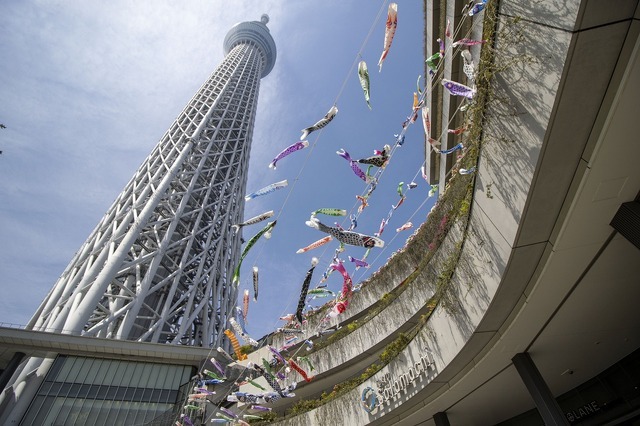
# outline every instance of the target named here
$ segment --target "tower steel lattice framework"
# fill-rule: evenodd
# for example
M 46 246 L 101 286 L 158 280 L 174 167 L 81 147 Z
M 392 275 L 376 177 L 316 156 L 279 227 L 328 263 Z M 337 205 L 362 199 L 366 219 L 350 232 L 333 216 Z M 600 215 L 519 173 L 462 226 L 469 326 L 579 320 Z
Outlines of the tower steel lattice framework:
M 225 58 L 185 107 L 118 197 L 67 267 L 27 326 L 31 329 L 116 339 L 200 346 L 215 346 L 220 344 L 227 321 L 236 305 L 237 289 L 230 280 L 240 252 L 240 238 L 232 232 L 231 225 L 242 221 L 250 150 L 261 78 L 269 74 L 275 64 L 276 47 L 267 27 L 268 16 L 264 14 L 260 21 L 241 22 L 229 31 L 224 41 Z

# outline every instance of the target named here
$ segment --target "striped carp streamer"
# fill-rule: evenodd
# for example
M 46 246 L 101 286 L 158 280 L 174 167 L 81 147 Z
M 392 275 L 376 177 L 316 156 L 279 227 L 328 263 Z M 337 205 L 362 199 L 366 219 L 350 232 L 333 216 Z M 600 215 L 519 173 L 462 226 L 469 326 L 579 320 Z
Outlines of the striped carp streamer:
M 254 301 L 257 301 L 258 297 L 258 282 L 259 270 L 257 266 L 252 267 L 253 279 L 254 299 Z
M 358 65 L 358 75 L 360 83 L 364 93 L 364 97 L 368 107 L 371 111 L 370 98 L 370 82 L 368 70 L 367 66 L 365 61 L 360 61 Z
M 378 63 L 379 69 L 380 73 L 382 68 L 383 63 L 387 56 L 393 40 L 397 27 L 397 3 L 390 3 L 388 7 L 388 13 L 385 28 L 385 32 L 383 52 L 382 53 Z
M 314 257 L 311 262 L 311 268 L 307 272 L 302 286 L 298 304 L 297 306 L 296 315 L 297 320 L 301 323 L 303 322 L 303 310 L 305 306 L 305 302 L 314 270 L 318 263 L 318 259 Z
M 265 238 L 270 238 L 271 232 L 276 225 L 277 221 L 273 221 L 268 223 L 265 227 L 250 239 L 247 244 L 243 250 L 233 275 L 233 283 L 238 283 L 240 274 L 240 269 L 241 265 L 249 250 L 253 247 L 260 237 L 265 236 Z
M 459 170 L 459 174 L 462 175 L 468 175 L 473 173 L 476 171 L 476 167 L 474 166 L 468 169 L 462 168 Z
M 229 338 L 235 353 L 238 360 L 238 361 L 242 361 L 247 359 L 247 355 L 241 352 L 239 343 L 236 337 L 233 332 L 229 329 L 224 330 L 225 335 Z
M 350 231 L 342 230 L 336 227 L 330 227 L 323 224 L 316 218 L 311 217 L 310 220 L 305 222 L 307 226 L 317 229 L 322 232 L 329 234 L 342 243 L 357 246 L 369 248 L 370 247 L 377 247 L 381 248 L 384 247 L 384 241 L 378 238 Z
M 280 160 L 294 152 L 305 148 L 309 146 L 309 142 L 305 140 L 303 141 L 297 142 L 293 144 L 286 148 L 282 151 L 273 159 L 269 165 L 269 168 L 276 170 L 276 163 Z
M 435 195 L 438 190 L 438 185 L 432 185 L 430 190 L 428 194 L 428 197 L 431 197 Z
M 476 92 L 475 89 L 447 79 L 442 79 L 441 83 L 452 95 L 457 96 L 462 96 L 467 98 L 472 99 Z
M 328 243 L 330 241 L 334 238 L 330 235 L 325 236 L 327 237 L 322 238 L 317 241 L 312 243 L 307 246 L 297 250 L 296 252 L 297 254 L 304 253 L 324 245 Z
M 324 117 L 313 125 L 302 130 L 302 137 L 301 135 L 300 140 L 306 139 L 308 135 L 314 131 L 322 129 L 326 126 L 331 122 L 338 112 L 338 108 L 334 105 L 330 109 Z
M 381 151 L 377 150 L 374 150 L 374 154 L 373 156 L 357 160 L 360 164 L 367 164 L 371 166 L 379 167 L 380 168 L 385 167 L 389 159 L 389 155 L 391 151 L 391 147 L 386 143 Z
M 255 224 L 267 219 L 273 216 L 275 211 L 271 210 L 251 218 L 239 224 L 236 224 L 232 225 L 232 230 L 233 228 L 234 232 L 238 232 L 240 228 L 246 226 Z
M 260 196 L 268 194 L 276 190 L 286 187 L 288 184 L 288 180 L 284 180 L 271 184 L 252 193 L 245 196 L 246 201 L 253 199 Z
M 245 289 L 243 295 L 243 300 L 242 317 L 246 324 L 247 320 L 247 319 L 249 307 L 249 290 Z
M 486 40 L 474 40 L 466 38 L 464 38 L 457 41 L 452 44 L 453 47 L 462 46 L 472 46 L 481 44 L 486 43 Z
M 231 317 L 230 319 L 229 317 L 229 322 L 233 328 L 236 334 L 238 335 L 248 344 L 255 347 L 259 346 L 259 343 L 255 340 L 251 338 L 248 334 L 244 332 L 240 326 L 235 320 L 235 318 Z
M 289 360 L 289 366 L 294 370 L 300 374 L 306 382 L 311 382 L 311 380 L 315 377 L 313 376 L 309 376 L 305 370 L 291 358 Z
M 366 183 L 370 183 L 370 179 L 364 172 L 357 164 L 357 161 L 352 159 L 348 153 L 343 149 L 338 150 L 340 151 L 336 151 L 336 154 L 348 161 L 353 172 L 357 176 L 361 179 Z

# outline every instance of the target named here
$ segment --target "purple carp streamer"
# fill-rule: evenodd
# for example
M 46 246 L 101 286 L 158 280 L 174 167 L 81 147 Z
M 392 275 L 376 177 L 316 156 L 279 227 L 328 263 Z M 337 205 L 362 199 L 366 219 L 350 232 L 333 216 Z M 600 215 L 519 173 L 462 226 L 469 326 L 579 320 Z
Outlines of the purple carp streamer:
M 303 248 L 297 250 L 296 253 L 298 254 L 306 252 L 319 247 L 326 244 L 332 240 L 333 238 L 329 235 Z
M 350 231 L 340 230 L 342 229 L 327 226 L 321 223 L 317 218 L 311 217 L 309 221 L 306 221 L 306 225 L 319 230 L 332 236 L 342 243 L 356 246 L 367 247 L 384 247 L 384 241 L 378 238 Z
M 276 170 L 276 163 L 283 158 L 291 154 L 292 153 L 305 148 L 309 146 L 309 142 L 305 140 L 298 142 L 291 145 L 282 151 L 273 159 L 269 165 L 269 168 Z
M 296 312 L 296 317 L 298 321 L 302 324 L 303 320 L 303 310 L 305 306 L 305 302 L 311 281 L 314 270 L 318 263 L 318 258 L 312 258 L 311 267 L 307 272 L 302 286 L 298 304 Z
M 234 232 L 238 232 L 240 228 L 246 226 L 255 224 L 267 219 L 273 216 L 275 211 L 271 210 L 251 218 L 239 224 L 236 224 L 232 225 L 232 230 L 233 228 Z
M 358 65 L 358 74 L 360 83 L 363 90 L 365 100 L 369 109 L 371 109 L 370 100 L 370 82 L 368 70 L 367 66 L 365 61 L 360 61 Z
M 380 73 L 383 63 L 387 56 L 393 40 L 396 31 L 397 25 L 397 3 L 390 3 L 388 7 L 388 12 L 385 29 L 384 45 L 382 53 L 378 63 Z
M 254 297 L 254 301 L 257 301 L 258 297 L 258 285 L 259 269 L 256 265 L 252 268 L 253 272 L 253 279 Z
M 381 168 L 385 167 L 389 159 L 389 155 L 391 151 L 391 147 L 386 143 L 381 151 L 375 150 L 373 156 L 357 160 L 358 163 L 371 165 L 377 167 Z
M 338 112 L 338 108 L 334 104 L 330 109 L 324 117 L 313 125 L 302 130 L 302 135 L 299 140 L 303 140 L 306 139 L 308 135 L 312 132 L 323 128 L 331 122 Z
M 352 159 L 348 153 L 343 149 L 341 149 L 335 153 L 347 161 L 348 161 L 353 172 L 357 176 L 365 182 L 369 183 L 370 179 L 364 172 L 357 164 L 357 161 Z
M 282 180 L 282 181 L 271 184 L 252 193 L 245 196 L 246 201 L 250 200 L 259 196 L 265 195 L 279 189 L 286 187 L 288 184 L 288 180 Z
M 358 259 L 351 256 L 348 256 L 349 261 L 355 263 L 356 269 L 357 270 L 362 267 L 367 268 L 371 267 L 370 266 L 367 262 L 361 259 Z
M 463 38 L 453 43 L 452 46 L 455 47 L 460 46 L 458 45 L 465 46 L 472 46 L 480 44 L 486 43 L 486 40 L 474 40 L 466 38 Z
M 239 281 L 240 269 L 242 263 L 248 252 L 258 240 L 261 236 L 265 235 L 265 238 L 269 238 L 268 237 L 278 221 L 273 221 L 268 223 L 265 227 L 249 240 L 242 253 L 239 260 L 233 275 L 233 282 L 236 283 Z
M 443 154 L 449 154 L 454 152 L 455 151 L 460 150 L 464 148 L 464 146 L 462 143 L 458 143 L 458 144 L 451 148 L 446 150 L 441 150 L 440 153 Z
M 469 87 L 453 81 L 446 79 L 442 79 L 442 85 L 453 95 L 458 96 L 462 96 L 467 98 L 472 99 L 475 94 L 475 89 Z

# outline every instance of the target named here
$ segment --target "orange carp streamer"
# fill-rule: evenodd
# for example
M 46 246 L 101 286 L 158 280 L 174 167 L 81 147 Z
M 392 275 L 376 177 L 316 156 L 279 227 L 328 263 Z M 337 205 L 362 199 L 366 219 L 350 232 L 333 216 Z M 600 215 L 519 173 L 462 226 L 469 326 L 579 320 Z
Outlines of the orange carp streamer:
M 226 329 L 224 332 L 225 334 L 229 339 L 230 340 L 238 361 L 242 361 L 247 359 L 247 355 L 241 352 L 240 347 L 240 345 L 235 335 L 230 329 Z

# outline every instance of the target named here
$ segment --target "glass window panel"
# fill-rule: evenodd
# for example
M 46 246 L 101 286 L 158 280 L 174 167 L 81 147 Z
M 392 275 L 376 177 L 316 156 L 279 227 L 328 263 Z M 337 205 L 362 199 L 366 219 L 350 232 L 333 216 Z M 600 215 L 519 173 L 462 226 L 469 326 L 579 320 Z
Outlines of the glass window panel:
M 108 416 L 102 415 L 107 413 L 104 413 L 102 409 L 104 401 L 97 400 L 93 400 L 90 411 L 88 417 L 91 422 L 86 424 L 90 424 L 96 426 L 100 425 L 101 426 L 105 424 L 105 418 Z
M 59 414 L 63 406 L 64 400 L 63 398 L 54 398 L 53 402 L 50 409 L 41 424 L 44 425 L 49 425 L 58 424 L 55 421 Z M 34 423 L 35 425 L 39 423 Z
M 180 373 L 181 367 L 177 366 L 169 366 L 169 369 L 164 377 L 164 380 L 161 387 L 163 389 L 176 389 L 179 387 Z
M 138 363 L 131 363 L 133 370 L 132 374 L 130 376 L 129 386 L 135 387 L 139 387 L 141 381 L 143 370 Z
M 64 355 L 58 355 L 55 360 L 47 374 L 46 379 L 48 381 L 55 381 L 61 369 L 65 363 L 67 361 L 68 357 Z
M 106 365 L 107 371 L 105 379 L 103 383 L 103 384 L 108 385 L 113 385 L 114 383 L 115 376 L 119 363 L 118 361 L 110 360 L 109 360 Z
M 132 385 L 132 382 L 135 370 L 135 364 L 130 362 L 123 362 L 122 364 L 124 365 L 125 369 L 122 380 L 119 385 L 122 386 L 134 386 L 136 385 Z
M 118 386 L 126 386 L 126 383 L 123 385 L 123 381 L 125 380 L 125 373 L 127 369 L 127 365 L 130 364 L 126 362 L 118 361 L 120 362 L 114 363 L 116 368 L 113 371 L 113 379 L 111 384 Z
M 97 360 L 99 364 L 99 366 L 97 374 L 95 379 L 95 383 L 101 384 L 104 383 L 107 372 L 108 372 L 109 364 L 106 360 Z
M 63 364 L 60 369 L 60 371 L 56 379 L 56 381 L 64 382 L 69 380 L 68 378 L 70 373 L 73 371 L 74 363 L 78 360 L 77 357 L 67 357 L 63 362 Z
M 34 424 L 40 424 L 39 422 L 37 423 L 34 422 L 34 418 L 46 415 L 46 411 L 43 412 L 43 408 L 46 410 L 47 408 L 44 408 L 45 403 L 47 402 L 47 398 L 53 400 L 53 398 L 48 398 L 44 396 L 37 396 L 32 403 L 23 421 L 23 425 L 28 426 Z
M 85 379 L 85 383 L 92 384 L 96 383 L 96 377 L 99 369 L 98 368 L 98 367 L 100 363 L 102 361 L 97 359 L 92 362 Z
M 87 359 L 85 358 L 82 363 L 74 380 L 74 382 L 81 383 L 85 383 L 87 379 L 88 374 L 92 367 L 94 363 L 92 359 Z
M 143 365 L 142 366 L 141 381 L 139 385 L 137 386 L 142 387 L 149 387 L 149 384 L 152 379 L 153 381 L 152 375 L 153 365 L 149 364 L 145 364 Z

